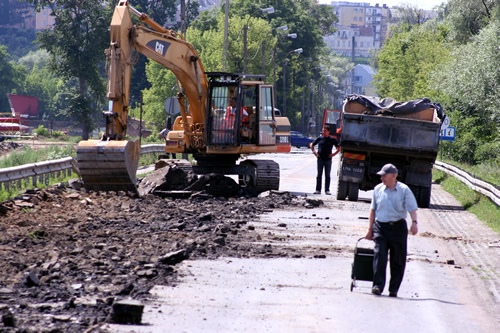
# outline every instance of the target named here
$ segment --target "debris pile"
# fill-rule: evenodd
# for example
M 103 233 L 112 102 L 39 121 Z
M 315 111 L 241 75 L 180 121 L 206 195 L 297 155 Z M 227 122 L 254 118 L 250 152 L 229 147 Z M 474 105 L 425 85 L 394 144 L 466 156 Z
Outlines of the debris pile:
M 218 196 L 229 197 L 250 195 L 236 183 L 236 181 L 231 178 L 220 174 L 196 175 L 192 172 L 191 164 L 184 160 L 161 160 L 156 163 L 154 172 L 148 175 L 141 180 L 138 187 L 139 195 L 154 194 L 163 197 L 188 197 L 192 195 L 199 195 L 202 193 L 207 193 L 214 196 Z
M 12 141 L 0 141 L 0 156 L 4 155 L 10 152 L 23 146 L 23 145 L 20 144 Z
M 110 320 L 114 305 L 124 299 L 144 300 L 149 296 L 148 292 L 155 284 L 170 285 L 176 281 L 176 265 L 186 259 L 215 258 L 222 256 L 244 257 L 273 256 L 288 256 L 267 244 L 257 243 L 258 237 L 249 222 L 256 221 L 259 215 L 277 208 L 312 205 L 311 203 L 285 192 L 268 192 L 258 197 L 230 197 L 216 196 L 204 191 L 190 191 L 190 198 L 182 199 L 146 194 L 142 196 L 123 192 L 90 192 L 78 191 L 68 186 L 61 185 L 43 189 L 27 190 L 23 195 L 0 204 L 0 330 L 16 332 L 26 331 L 81 332 Z M 187 175 L 188 186 L 196 187 L 201 178 L 191 179 Z M 164 191 L 148 185 L 151 193 Z M 172 169 L 164 171 L 166 175 L 173 173 Z

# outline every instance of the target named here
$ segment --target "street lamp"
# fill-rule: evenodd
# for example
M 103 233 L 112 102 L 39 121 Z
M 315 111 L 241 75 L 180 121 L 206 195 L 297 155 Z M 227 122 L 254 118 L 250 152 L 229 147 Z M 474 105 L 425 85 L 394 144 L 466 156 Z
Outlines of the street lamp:
M 254 12 L 250 15 L 249 16 L 243 28 L 244 29 L 243 38 L 244 49 L 243 52 L 243 73 L 246 74 L 247 62 L 247 37 L 248 25 L 249 21 L 252 16 L 253 15 L 259 11 L 263 12 L 264 13 L 270 14 L 274 13 L 274 8 L 272 7 L 268 7 L 270 8 L 260 9 Z
M 292 53 L 296 53 L 301 54 L 303 51 L 302 47 L 297 49 L 295 49 L 288 52 L 283 63 L 283 115 L 286 115 L 286 67 L 288 62 L 287 61 L 287 57 Z
M 276 61 L 277 46 L 280 40 L 280 36 L 278 34 L 278 40 L 273 50 L 273 83 L 276 87 Z M 287 37 L 290 38 L 294 39 L 297 38 L 297 34 L 295 33 L 291 33 L 287 34 Z M 286 24 L 285 26 L 279 27 L 278 26 L 277 30 L 287 30 L 288 28 Z

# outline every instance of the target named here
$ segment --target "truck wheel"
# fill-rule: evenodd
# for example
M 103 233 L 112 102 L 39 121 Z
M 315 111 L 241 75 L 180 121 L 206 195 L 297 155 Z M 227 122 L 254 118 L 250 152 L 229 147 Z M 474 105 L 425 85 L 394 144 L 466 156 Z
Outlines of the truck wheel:
M 430 204 L 431 192 L 431 187 L 420 187 L 420 191 L 418 198 L 418 204 L 420 208 L 428 208 Z
M 418 203 L 419 199 L 419 195 L 420 189 L 419 191 L 419 186 L 413 185 L 409 185 L 409 186 L 415 197 Z
M 358 200 L 359 184 L 360 183 L 356 183 L 350 182 L 349 184 L 348 193 L 348 197 L 349 201 L 356 201 Z
M 338 180 L 337 191 L 337 200 L 345 200 L 346 196 L 347 198 L 348 186 L 348 182 L 340 180 Z

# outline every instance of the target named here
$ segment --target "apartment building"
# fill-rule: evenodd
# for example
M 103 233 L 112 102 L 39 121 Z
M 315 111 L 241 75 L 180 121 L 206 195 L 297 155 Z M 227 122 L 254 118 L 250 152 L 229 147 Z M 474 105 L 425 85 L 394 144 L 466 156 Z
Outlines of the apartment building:
M 333 49 L 338 54 L 346 56 L 351 56 L 354 49 L 354 56 L 369 57 L 372 49 L 377 49 L 382 46 L 387 36 L 388 26 L 391 16 L 391 11 L 386 4 L 380 5 L 376 3 L 373 7 L 370 3 L 360 2 L 332 1 L 331 4 L 334 8 L 334 12 L 339 19 L 337 26 L 338 32 L 332 35 L 325 37 L 325 43 Z
M 49 28 L 50 28 L 54 25 L 55 21 L 55 20 L 54 16 L 50 15 L 50 9 L 46 8 L 45 8 L 38 12 L 37 12 L 35 17 L 36 25 L 36 30 L 43 30 Z
M 368 26 L 338 26 L 337 30 L 334 34 L 324 37 L 324 41 L 327 46 L 334 50 L 337 55 L 352 57 L 353 53 L 355 57 L 370 57 L 374 49 L 380 48 L 380 43 L 375 41 L 375 35 L 372 27 Z

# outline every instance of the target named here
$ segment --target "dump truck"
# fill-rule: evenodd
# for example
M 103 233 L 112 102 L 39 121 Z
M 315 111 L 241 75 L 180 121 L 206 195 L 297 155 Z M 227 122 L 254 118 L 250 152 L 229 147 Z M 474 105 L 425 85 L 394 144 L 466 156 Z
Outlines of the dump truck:
M 414 193 L 419 207 L 427 208 L 430 202 L 433 165 L 437 156 L 441 123 L 445 116 L 439 103 L 432 103 L 427 97 L 407 102 L 397 102 L 390 98 L 382 98 L 359 95 L 349 95 L 344 101 L 341 117 L 342 121 L 340 138 L 341 154 L 338 176 L 337 199 L 344 200 L 357 201 L 359 190 L 367 191 L 373 189 L 381 180 L 377 173 L 384 164 L 393 163 L 398 169 L 398 180 L 408 185 Z

